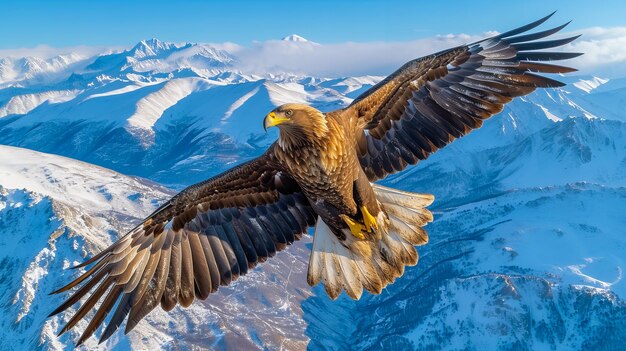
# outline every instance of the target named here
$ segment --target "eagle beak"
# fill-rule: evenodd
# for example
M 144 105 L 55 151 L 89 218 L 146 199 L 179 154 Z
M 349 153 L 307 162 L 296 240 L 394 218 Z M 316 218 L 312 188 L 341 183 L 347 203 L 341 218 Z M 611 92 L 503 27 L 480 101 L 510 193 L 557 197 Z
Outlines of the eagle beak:
M 277 116 L 275 112 L 271 112 L 265 117 L 264 122 L 264 128 L 266 132 L 269 127 L 271 127 L 276 126 L 290 120 L 287 118 Z

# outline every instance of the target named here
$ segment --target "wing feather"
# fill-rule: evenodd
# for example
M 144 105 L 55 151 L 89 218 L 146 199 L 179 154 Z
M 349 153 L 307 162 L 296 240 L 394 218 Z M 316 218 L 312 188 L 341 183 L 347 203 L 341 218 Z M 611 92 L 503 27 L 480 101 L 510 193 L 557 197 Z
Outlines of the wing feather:
M 181 306 L 186 307 L 190 306 L 193 301 L 195 296 L 194 289 L 194 282 L 193 259 L 197 259 L 192 256 L 191 247 L 189 242 L 189 238 L 185 229 L 181 229 L 182 234 L 181 247 L 181 283 L 179 287 L 179 297 L 178 299 Z
M 188 230 L 188 235 L 191 253 L 193 260 L 193 265 L 194 279 L 197 289 L 198 299 L 206 299 L 209 295 L 211 291 L 211 284 L 209 268 L 203 247 L 200 240 L 199 235 L 195 230 Z
M 163 245 L 159 252 L 159 258 L 153 278 L 149 280 L 149 287 L 144 295 L 140 297 L 134 296 L 131 309 L 125 331 L 126 333 L 133 329 L 142 318 L 159 305 L 164 291 L 169 271 L 170 253 L 170 249 L 174 238 L 173 231 L 166 231 L 162 234 L 165 237 Z
M 357 151 L 362 167 L 371 182 L 403 170 L 406 166 L 427 158 L 430 154 L 482 125 L 482 121 L 501 111 L 512 98 L 528 94 L 538 88 L 551 88 L 564 86 L 560 81 L 534 73 L 569 73 L 576 69 L 541 62 L 576 58 L 580 53 L 542 50 L 561 47 L 574 41 L 578 36 L 555 39 L 543 40 L 563 29 L 567 24 L 539 32 L 527 33 L 547 20 L 551 15 L 532 23 L 502 34 L 471 44 L 461 46 L 408 62 L 391 75 L 361 95 L 346 109 L 333 112 L 343 114 L 347 119 L 357 115 L 357 128 L 364 131 L 357 142 Z
M 94 317 L 90 320 L 88 325 L 79 339 L 77 343 L 77 346 L 81 345 L 87 338 L 91 336 L 106 317 L 113 307 L 115 303 L 118 299 L 122 292 L 122 286 L 113 286 L 98 309 Z
M 221 241 L 218 235 L 216 228 L 211 227 L 207 234 L 208 242 L 211 248 L 211 252 L 213 253 L 217 269 L 216 271 L 217 277 L 215 289 L 217 289 L 218 285 L 227 285 L 231 283 L 232 277 L 232 269 L 229 261 L 226 255 Z
M 224 230 L 222 226 L 215 226 L 214 229 L 218 238 L 222 242 L 221 248 L 223 251 L 224 257 L 227 263 L 228 270 L 224 272 L 222 279 L 228 282 L 225 284 L 229 284 L 233 280 L 238 278 L 239 274 L 239 266 L 237 257 L 234 250 L 234 244 L 230 240 Z
M 165 287 L 164 294 L 162 295 L 161 306 L 165 311 L 169 311 L 174 308 L 178 301 L 178 294 L 180 287 L 182 261 L 181 252 L 181 242 L 182 238 L 179 233 L 175 233 L 173 242 L 170 251 L 169 269 Z

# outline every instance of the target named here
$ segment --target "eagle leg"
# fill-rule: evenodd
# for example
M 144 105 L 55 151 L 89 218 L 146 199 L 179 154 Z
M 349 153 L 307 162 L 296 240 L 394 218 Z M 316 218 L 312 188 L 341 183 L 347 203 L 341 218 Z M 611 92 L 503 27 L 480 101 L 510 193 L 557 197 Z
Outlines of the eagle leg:
M 365 239 L 365 237 L 363 233 L 366 229 L 366 227 L 360 223 L 354 220 L 348 216 L 344 214 L 339 214 L 340 218 L 347 224 L 352 234 L 356 237 L 360 239 Z
M 378 230 L 378 226 L 377 221 L 375 217 L 371 215 L 366 206 L 361 206 L 360 209 L 367 232 L 370 233 L 375 231 Z

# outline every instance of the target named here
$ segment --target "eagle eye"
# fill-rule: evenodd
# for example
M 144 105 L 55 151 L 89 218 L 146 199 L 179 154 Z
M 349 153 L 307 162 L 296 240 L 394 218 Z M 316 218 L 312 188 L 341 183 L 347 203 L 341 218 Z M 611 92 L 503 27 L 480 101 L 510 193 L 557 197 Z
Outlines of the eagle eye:
M 293 111 L 291 110 L 287 110 L 286 109 L 285 114 L 287 117 L 291 117 L 291 116 L 293 113 Z

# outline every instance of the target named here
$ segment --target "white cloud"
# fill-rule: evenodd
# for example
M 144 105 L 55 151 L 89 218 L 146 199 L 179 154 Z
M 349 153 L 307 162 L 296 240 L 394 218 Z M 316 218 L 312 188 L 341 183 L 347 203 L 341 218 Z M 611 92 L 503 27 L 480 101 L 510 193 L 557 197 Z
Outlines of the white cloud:
M 278 40 L 256 42 L 248 47 L 233 43 L 216 43 L 207 45 L 229 52 L 237 58 L 237 68 L 249 73 L 263 74 L 281 72 L 287 72 L 329 77 L 359 75 L 387 75 L 409 60 L 462 44 L 469 43 L 498 33 L 488 32 L 481 35 L 449 34 L 406 42 L 349 42 L 334 44 L 319 44 L 312 42 L 298 42 Z M 561 63 L 579 69 L 581 74 L 595 74 L 610 77 L 626 75 L 626 27 L 605 28 L 601 27 L 595 27 L 558 35 L 562 37 L 583 33 L 582 37 L 558 50 L 577 52 L 584 52 L 583 56 Z M 70 52 L 86 57 L 112 51 L 120 51 L 120 47 L 110 48 L 83 46 L 63 48 L 55 48 L 44 45 L 31 48 L 0 50 L 0 57 L 10 56 L 15 57 L 32 56 L 46 58 Z
M 449 34 L 407 42 L 376 42 L 356 43 L 350 42 L 337 44 L 323 45 L 311 43 L 298 43 L 279 41 L 269 41 L 255 44 L 250 47 L 239 47 L 234 53 L 239 56 L 242 69 L 260 73 L 278 70 L 324 76 L 342 76 L 372 74 L 383 75 L 390 73 L 408 60 L 430 54 L 453 46 L 467 43 L 498 34 L 497 32 L 489 32 L 481 35 Z M 594 27 L 573 32 L 556 34 L 555 38 L 583 34 L 577 40 L 556 50 L 585 53 L 574 59 L 556 63 L 578 68 L 580 74 L 592 74 L 610 77 L 623 77 L 626 72 L 626 27 L 614 27 L 610 28 Z
M 251 47 L 239 47 L 231 52 L 240 59 L 238 67 L 244 71 L 255 73 L 261 73 L 281 71 L 331 77 L 336 76 L 365 75 L 365 74 L 378 75 L 388 74 L 409 60 L 451 47 L 480 39 L 482 37 L 463 34 L 455 35 L 450 34 L 431 38 L 407 42 L 371 42 L 361 43 L 351 42 L 321 45 L 313 42 L 295 42 L 275 40 L 254 43 Z
M 569 65 L 578 68 L 582 73 L 597 74 L 608 76 L 623 76 L 626 72 L 626 27 L 615 27 L 611 28 L 593 27 L 574 32 L 567 34 L 583 34 L 580 38 L 563 48 L 564 51 L 581 52 L 585 54 L 566 63 Z
M 482 35 L 450 34 L 406 42 L 373 42 L 357 43 L 351 42 L 323 45 L 312 43 L 297 43 L 281 41 L 269 41 L 257 43 L 249 47 L 238 47 L 232 52 L 240 58 L 240 69 L 257 73 L 284 71 L 322 76 L 379 75 L 387 75 L 409 60 L 458 45 L 468 43 L 498 34 L 497 32 L 489 32 Z M 615 27 L 611 28 L 593 27 L 573 32 L 556 34 L 554 38 L 561 38 L 579 34 L 583 34 L 577 40 L 561 48 L 557 48 L 552 50 L 585 53 L 581 57 L 555 63 L 577 68 L 580 74 L 592 74 L 613 77 L 626 75 L 626 27 Z
M 60 55 L 72 53 L 87 57 L 96 55 L 120 49 L 117 47 L 108 47 L 86 46 L 78 46 L 61 48 L 57 48 L 46 45 L 39 45 L 32 48 L 0 49 L 0 58 L 9 57 L 15 58 L 28 57 L 35 57 L 44 59 L 48 59 Z

